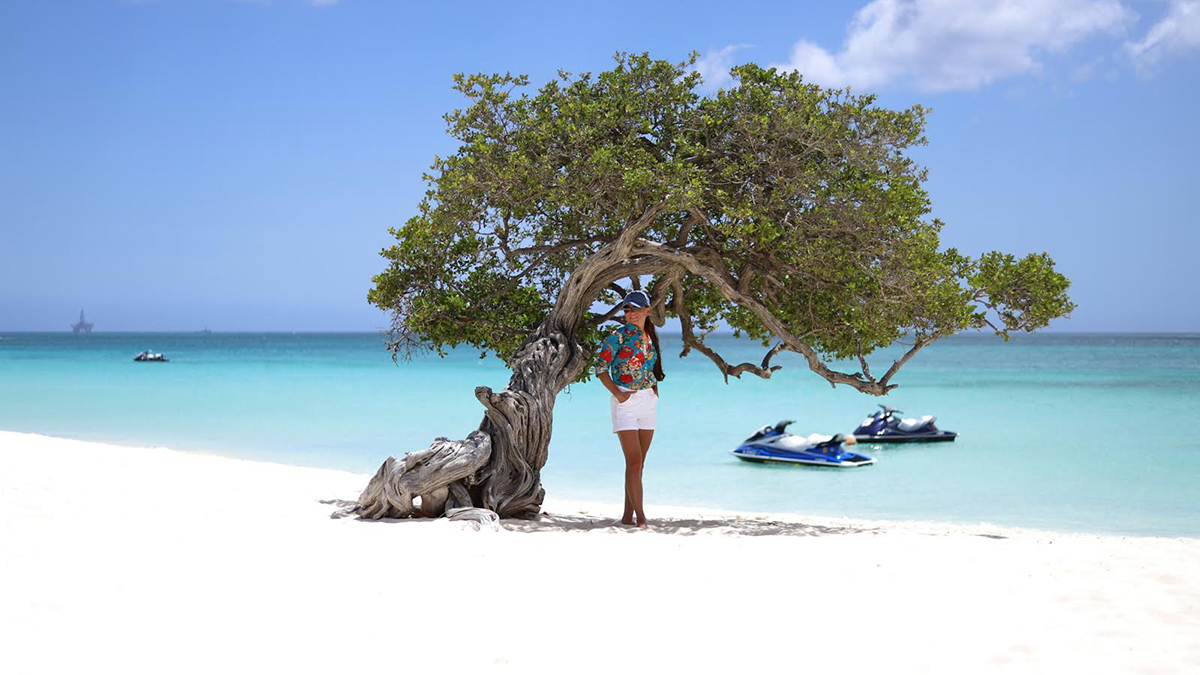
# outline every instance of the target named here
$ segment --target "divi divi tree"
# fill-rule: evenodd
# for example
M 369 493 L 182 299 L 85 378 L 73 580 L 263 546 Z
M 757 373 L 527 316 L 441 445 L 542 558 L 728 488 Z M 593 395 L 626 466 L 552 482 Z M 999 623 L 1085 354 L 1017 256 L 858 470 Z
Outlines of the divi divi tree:
M 924 171 L 905 152 L 924 143 L 925 108 L 891 110 L 876 105 L 874 97 L 806 83 L 800 74 L 744 65 L 732 70 L 737 85 L 707 97 L 697 93 L 701 77 L 685 64 L 618 53 L 614 68 L 598 75 L 564 73 L 532 93 L 524 75 L 459 75 L 453 81 L 468 105 L 445 116 L 449 132 L 460 144 L 453 156 L 435 158 L 416 215 L 392 233 L 398 242 L 383 252 L 388 267 L 375 277 L 368 301 L 393 315 L 389 344 L 396 356 L 468 345 L 503 358 L 513 372 L 506 390 L 475 389 L 485 411 L 481 425 L 460 442 L 439 438 L 428 448 L 386 461 L 352 509 L 367 518 L 437 515 L 465 506 L 490 510 L 503 517 L 534 518 L 544 497 L 539 474 L 546 461 L 556 394 L 586 376 L 610 306 L 631 288 L 646 288 L 652 299 L 655 324 L 676 316 L 682 328 L 683 353 L 700 352 L 725 376 L 772 376 L 774 356 L 790 350 L 826 381 L 878 396 L 888 392 L 899 369 L 925 346 L 965 329 L 1030 332 L 1071 311 L 1067 281 L 1046 253 L 1019 257 L 994 251 L 975 258 L 939 248 L 940 222 L 931 218 Z M 722 323 L 764 345 L 762 361 L 730 364 L 704 337 Z M 890 364 L 868 365 L 869 354 L 899 341 L 907 349 Z

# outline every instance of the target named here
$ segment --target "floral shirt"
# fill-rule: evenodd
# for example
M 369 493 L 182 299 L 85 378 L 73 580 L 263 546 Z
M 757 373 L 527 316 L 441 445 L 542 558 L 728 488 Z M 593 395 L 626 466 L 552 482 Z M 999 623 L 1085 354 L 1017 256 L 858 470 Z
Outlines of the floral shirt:
M 602 341 L 598 354 L 597 375 L 607 372 L 615 383 L 628 389 L 644 389 L 652 387 L 658 384 L 652 371 L 658 357 L 657 351 L 646 333 L 632 324 L 627 323 L 622 327 L 612 332 Z

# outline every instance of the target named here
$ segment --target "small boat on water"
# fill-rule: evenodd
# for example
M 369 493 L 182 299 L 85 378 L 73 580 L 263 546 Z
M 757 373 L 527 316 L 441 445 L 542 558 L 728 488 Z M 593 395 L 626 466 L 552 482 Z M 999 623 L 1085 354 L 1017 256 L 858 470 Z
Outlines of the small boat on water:
M 875 443 L 931 442 L 952 441 L 957 437 L 957 433 L 938 429 L 935 423 L 937 418 L 932 415 L 926 415 L 919 418 L 898 418 L 903 411 L 882 405 L 880 410 L 867 417 L 853 433 L 858 442 Z
M 146 350 L 136 355 L 133 360 L 136 362 L 167 362 L 169 361 L 162 353 L 156 353 Z
M 852 445 L 854 441 L 841 434 L 832 436 L 813 434 L 806 437 L 787 433 L 785 429 L 793 421 L 785 420 L 773 426 L 764 426 L 731 452 L 740 459 L 755 463 L 780 462 L 835 467 L 855 467 L 869 465 L 876 461 L 872 458 L 846 449 L 843 445 Z

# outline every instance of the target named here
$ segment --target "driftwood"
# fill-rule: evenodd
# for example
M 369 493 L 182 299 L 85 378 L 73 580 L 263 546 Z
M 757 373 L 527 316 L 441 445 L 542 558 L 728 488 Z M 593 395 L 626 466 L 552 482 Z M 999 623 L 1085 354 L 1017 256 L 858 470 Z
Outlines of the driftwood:
M 444 515 L 448 520 L 467 522 L 473 525 L 475 530 L 483 530 L 496 531 L 500 530 L 499 517 L 495 512 L 487 509 L 468 507 L 447 510 Z
M 367 519 L 402 518 L 415 515 L 414 497 L 421 496 L 421 515 L 441 515 L 452 498 L 455 506 L 470 506 L 469 498 L 460 490 L 451 495 L 450 484 L 467 478 L 485 464 L 491 453 L 491 437 L 476 430 L 464 441 L 451 441 L 445 438 L 437 438 L 427 449 L 409 453 L 401 460 L 391 457 L 386 459 L 360 496 L 357 505 L 335 515 L 348 515 L 354 512 Z M 467 500 L 465 504 L 459 502 L 462 498 Z

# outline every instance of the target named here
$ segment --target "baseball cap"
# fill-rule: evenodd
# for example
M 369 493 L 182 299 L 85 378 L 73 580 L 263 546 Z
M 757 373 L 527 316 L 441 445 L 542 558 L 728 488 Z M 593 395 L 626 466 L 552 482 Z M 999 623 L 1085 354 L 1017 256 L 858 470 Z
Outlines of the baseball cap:
M 634 290 L 627 294 L 622 301 L 622 306 L 627 306 L 631 305 L 640 308 L 645 308 L 650 306 L 650 298 L 646 292 L 639 290 Z

